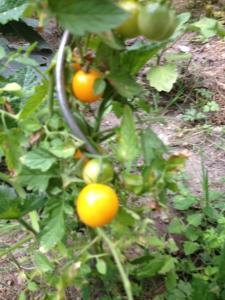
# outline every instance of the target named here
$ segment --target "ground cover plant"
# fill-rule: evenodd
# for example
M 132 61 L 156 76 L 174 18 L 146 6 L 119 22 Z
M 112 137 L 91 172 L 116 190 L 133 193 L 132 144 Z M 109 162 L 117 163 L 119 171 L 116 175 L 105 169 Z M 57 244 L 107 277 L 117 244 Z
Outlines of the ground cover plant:
M 0 22 L 5 29 L 7 24 L 22 23 L 30 33 L 32 29 L 26 27 L 27 17 L 36 17 L 38 32 L 43 33 L 52 17 L 58 24 L 60 33 L 67 29 L 71 33 L 70 40 L 65 50 L 64 78 L 69 107 L 74 119 L 86 138 L 86 143 L 72 133 L 63 117 L 56 92 L 55 74 L 57 52 L 43 71 L 32 55 L 36 48 L 46 42 L 38 35 L 37 41 L 13 51 L 3 42 L 0 46 L 0 225 L 1 238 L 0 259 L 10 259 L 17 271 L 21 289 L 11 293 L 15 299 L 100 299 L 105 300 L 114 299 L 178 299 L 196 300 L 203 299 L 225 299 L 225 273 L 224 192 L 211 189 L 203 153 L 201 164 L 201 193 L 195 195 L 186 184 L 184 166 L 189 157 L 188 151 L 172 151 L 149 125 L 152 117 L 164 117 L 157 100 L 161 92 L 168 94 L 179 84 L 180 61 L 190 61 L 190 53 L 167 54 L 167 49 L 187 32 L 196 32 L 199 39 L 204 42 L 215 36 L 224 37 L 225 31 L 222 24 L 215 19 L 204 17 L 199 20 L 192 20 L 190 12 L 177 14 L 169 1 L 131 1 L 91 0 L 2 1 L 0 8 Z M 183 119 L 191 123 L 206 121 L 211 112 L 219 111 L 219 106 L 213 99 L 212 93 L 203 88 L 194 89 L 200 100 L 184 112 Z M 150 68 L 145 75 L 145 85 L 141 84 L 140 75 L 147 62 Z M 181 94 L 178 89 L 177 97 L 170 99 L 165 110 L 177 103 Z M 108 119 L 113 115 L 117 121 L 112 127 L 106 126 Z M 163 213 L 166 220 L 162 226 L 160 220 Z

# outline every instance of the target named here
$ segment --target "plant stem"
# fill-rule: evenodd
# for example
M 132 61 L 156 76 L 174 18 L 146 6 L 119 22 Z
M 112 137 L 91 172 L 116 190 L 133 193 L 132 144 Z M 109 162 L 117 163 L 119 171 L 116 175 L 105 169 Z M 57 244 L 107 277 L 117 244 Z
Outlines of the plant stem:
M 133 300 L 132 290 L 131 289 L 131 285 L 129 279 L 127 275 L 119 258 L 118 254 L 114 245 L 110 239 L 107 236 L 103 230 L 104 229 L 98 228 L 96 230 L 97 232 L 107 244 L 113 256 L 117 267 L 120 274 L 127 297 L 128 300 Z
M 6 255 L 7 255 L 24 244 L 25 243 L 31 240 L 32 239 L 31 236 L 26 236 L 26 237 L 15 244 L 4 251 L 1 252 L 0 250 L 0 258 L 1 258 Z
M 54 76 L 54 72 L 52 72 L 52 69 L 49 73 L 49 77 L 48 94 L 48 103 L 49 117 L 51 117 L 53 113 L 53 109 L 54 95 L 54 81 L 55 83 Z
M 11 118 L 18 121 L 18 119 L 17 115 L 14 115 L 1 109 L 0 108 L 0 113 L 3 115 Z
M 18 222 L 25 228 L 29 231 L 31 232 L 36 236 L 37 236 L 37 232 L 24 220 L 22 219 L 18 219 Z
M 9 177 L 9 176 L 1 172 L 0 173 L 0 180 L 1 180 L 7 183 L 13 187 L 16 191 L 20 198 L 23 199 L 26 197 L 26 194 L 22 187 L 12 181 Z

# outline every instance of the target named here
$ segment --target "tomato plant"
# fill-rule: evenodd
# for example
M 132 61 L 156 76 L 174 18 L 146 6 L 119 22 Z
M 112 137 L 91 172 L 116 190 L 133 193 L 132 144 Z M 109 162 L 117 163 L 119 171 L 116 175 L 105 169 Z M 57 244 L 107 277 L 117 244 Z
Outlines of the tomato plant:
M 168 5 L 152 2 L 154 3 L 149 3 L 142 8 L 138 17 L 138 25 L 140 29 L 141 34 L 150 40 L 156 41 L 160 41 L 168 39 L 173 34 L 175 30 L 177 25 L 177 21 L 175 11 L 169 8 Z
M 114 174 L 113 168 L 111 163 L 108 160 L 99 158 L 101 159 L 96 158 L 88 161 L 83 170 L 83 178 L 86 184 L 87 183 L 98 183 L 96 182 L 103 183 L 107 183 L 111 181 L 112 181 Z
M 83 188 L 78 196 L 76 203 L 77 211 L 79 217 L 83 223 L 91 227 L 101 227 L 111 222 L 115 217 L 119 208 L 119 204 L 117 195 L 114 190 L 110 187 L 106 185 L 100 184 L 90 184 Z
M 94 86 L 95 82 L 97 79 L 102 77 L 102 74 L 98 71 L 93 69 L 87 72 L 83 70 L 79 70 L 74 74 L 72 82 L 72 89 L 74 94 L 76 98 L 82 102 L 87 103 L 91 103 L 101 99 L 102 97 L 102 93 L 98 94 L 95 94 L 94 90 Z
M 207 189 L 207 171 L 203 172 L 203 185 L 205 190 L 201 197 L 193 195 L 183 187 L 180 174 L 188 155 L 166 146 L 151 128 L 155 115 L 150 95 L 149 86 L 165 92 L 172 88 L 178 76 L 176 64 L 165 55 L 165 50 L 189 29 L 204 33 L 206 38 L 224 30 L 217 20 L 205 19 L 192 23 L 189 13 L 176 14 L 164 1 L 118 1 L 80 0 L 72 1 L 58 0 L 10 1 L 2 0 L 0 10 L 0 31 L 13 27 L 18 19 L 25 19 L 16 24 L 24 29 L 28 16 L 40 18 L 41 27 L 54 17 L 58 27 L 69 31 L 70 35 L 63 34 L 58 53 L 51 61 L 52 53 L 48 56 L 49 63 L 46 67 L 36 58 L 36 54 L 45 50 L 46 44 L 36 31 L 28 26 L 30 45 L 16 51 L 2 39 L 0 49 L 0 232 L 3 236 L 0 254 L 1 261 L 5 257 L 14 264 L 8 268 L 23 275 L 23 283 L 18 292 L 18 299 L 52 299 L 65 300 L 68 294 L 81 299 L 149 299 L 201 299 L 203 290 L 214 300 L 224 299 L 224 293 L 224 199 L 212 210 L 210 206 L 211 193 Z M 143 67 L 150 61 L 143 87 L 142 82 Z M 124 39 L 135 37 L 142 33 L 147 39 L 139 38 L 128 41 Z M 157 226 L 159 217 L 163 225 L 163 236 Z M 67 98 L 63 105 L 60 101 L 63 94 Z M 157 121 L 160 111 L 160 106 L 157 111 Z M 176 243 L 178 234 L 182 238 Z M 94 103 L 89 106 L 82 103 Z M 33 52 L 35 46 L 38 51 Z

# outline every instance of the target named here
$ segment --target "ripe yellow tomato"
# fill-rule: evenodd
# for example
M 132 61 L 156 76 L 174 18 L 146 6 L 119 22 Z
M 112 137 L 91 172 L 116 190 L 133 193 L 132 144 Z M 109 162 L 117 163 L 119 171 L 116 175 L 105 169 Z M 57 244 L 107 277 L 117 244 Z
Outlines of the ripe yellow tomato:
M 116 192 L 112 188 L 107 185 L 101 184 L 89 184 L 83 188 L 78 196 L 76 203 L 77 213 L 81 221 L 88 226 L 95 228 L 96 227 L 101 227 L 111 222 L 115 217 L 117 213 L 119 207 L 119 203 L 118 198 Z
M 94 86 L 95 80 L 102 77 L 102 75 L 99 71 L 95 70 L 91 70 L 88 72 L 82 71 L 84 70 L 80 70 L 73 75 L 72 85 L 72 89 L 74 94 L 76 98 L 82 102 L 88 103 L 92 103 L 102 98 L 102 94 L 95 95 L 94 92 Z

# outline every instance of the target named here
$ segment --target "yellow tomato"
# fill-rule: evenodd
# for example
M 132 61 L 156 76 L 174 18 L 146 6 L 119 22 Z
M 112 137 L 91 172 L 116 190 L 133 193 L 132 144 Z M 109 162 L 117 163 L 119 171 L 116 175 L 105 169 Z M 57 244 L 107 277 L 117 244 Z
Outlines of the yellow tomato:
M 101 227 L 111 222 L 115 217 L 117 213 L 119 207 L 119 203 L 117 195 L 115 191 L 110 187 L 106 185 L 102 184 L 89 184 L 83 188 L 78 196 L 76 204 L 77 208 L 77 213 L 81 221 L 85 224 L 93 228 L 97 227 Z
M 95 70 L 91 70 L 88 72 L 82 71 L 84 70 L 80 70 L 73 75 L 72 85 L 72 89 L 74 94 L 76 98 L 82 102 L 88 103 L 92 103 L 102 98 L 102 94 L 95 95 L 94 92 L 94 86 L 95 80 L 102 77 L 102 75 L 99 71 Z

